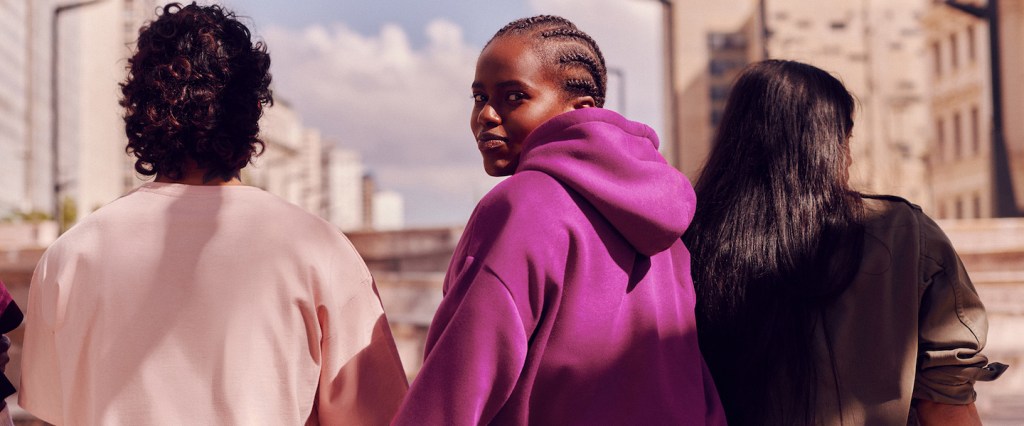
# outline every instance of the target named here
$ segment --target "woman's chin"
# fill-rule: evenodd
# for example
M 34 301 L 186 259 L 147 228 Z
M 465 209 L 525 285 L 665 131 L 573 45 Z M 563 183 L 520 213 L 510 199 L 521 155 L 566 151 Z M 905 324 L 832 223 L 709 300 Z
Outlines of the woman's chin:
M 485 171 L 489 176 L 498 177 L 507 176 L 514 173 L 516 165 L 509 161 L 504 160 L 492 161 L 488 161 L 484 160 L 484 167 Z

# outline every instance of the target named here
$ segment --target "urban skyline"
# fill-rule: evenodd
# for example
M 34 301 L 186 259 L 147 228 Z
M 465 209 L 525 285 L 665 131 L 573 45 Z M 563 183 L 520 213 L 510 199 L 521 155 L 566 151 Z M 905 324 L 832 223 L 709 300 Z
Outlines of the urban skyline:
M 665 154 L 695 180 L 733 77 L 747 63 L 767 57 L 803 60 L 838 74 L 860 101 L 854 134 L 854 180 L 859 190 L 905 196 L 939 217 L 989 217 L 991 197 L 983 196 L 992 180 L 970 178 L 980 183 L 950 199 L 947 181 L 971 174 L 961 170 L 951 175 L 934 148 L 942 146 L 940 136 L 957 134 L 972 144 L 989 145 L 990 103 L 986 80 L 987 25 L 942 4 L 921 0 L 900 2 L 827 0 L 811 6 L 803 0 L 730 0 L 709 5 L 698 1 L 672 2 L 676 23 L 677 93 L 679 139 L 673 141 L 664 133 Z M 79 218 L 139 183 L 122 151 L 123 144 L 116 90 L 132 35 L 158 1 L 106 0 L 68 13 L 61 18 L 59 97 L 62 192 L 74 194 Z M 272 149 L 250 169 L 253 182 L 326 217 L 328 179 L 322 150 L 338 145 L 370 158 L 377 186 L 394 190 L 403 197 L 415 196 L 411 204 L 414 226 L 452 224 L 446 220 L 430 221 L 438 209 L 455 210 L 454 203 L 434 202 L 425 211 L 422 187 L 461 181 L 463 196 L 473 203 L 498 181 L 481 176 L 472 149 L 458 148 L 458 163 L 417 164 L 428 172 L 395 180 L 395 169 L 408 168 L 406 154 L 392 151 L 395 163 L 380 163 L 380 151 L 364 151 L 358 134 L 325 133 L 318 124 L 325 119 L 316 112 L 307 115 L 308 98 L 278 88 L 277 93 L 295 120 L 312 124 L 296 138 L 275 134 L 273 109 L 268 109 L 266 136 L 291 155 L 279 156 Z M 4 213 L 30 210 L 53 211 L 51 152 L 50 89 L 46 33 L 49 10 L 55 3 L 5 1 L 3 19 L 24 25 L 11 25 L 2 48 L 21 53 L 0 68 L 0 78 L 8 89 L 1 105 L 7 113 L 0 124 L 12 128 L 3 138 L 5 181 L 9 183 L 0 201 Z M 947 83 L 932 84 L 936 39 L 934 22 L 965 22 L 972 33 L 959 35 L 963 69 L 973 69 L 976 91 L 969 106 L 958 112 L 943 111 L 940 99 Z M 260 167 L 279 166 L 299 148 L 307 152 L 296 169 L 286 173 L 263 172 Z M 614 77 L 625 81 L 621 88 L 611 87 L 609 103 L 614 109 L 634 78 L 621 72 Z M 434 41 L 448 37 L 448 43 L 466 43 L 455 33 L 436 23 Z M 99 46 L 108 46 L 109 65 L 97 67 Z M 283 41 L 280 28 L 270 26 L 269 39 Z M 630 98 L 659 99 L 658 93 L 631 93 Z M 447 54 L 474 56 L 460 46 Z M 470 207 L 460 206 L 454 215 L 468 217 Z M 1007 43 L 1003 50 L 1021 52 L 1017 43 Z M 113 20 L 117 25 L 97 26 L 90 23 Z M 313 87 L 327 80 L 303 79 Z M 1021 2 L 1003 1 L 1010 11 Z M 294 88 L 296 78 L 280 78 Z M 25 125 L 17 126 L 17 117 L 26 117 Z M 947 34 L 938 38 L 949 46 Z M 928 18 L 937 14 L 954 18 Z M 406 139 L 409 148 L 418 141 Z

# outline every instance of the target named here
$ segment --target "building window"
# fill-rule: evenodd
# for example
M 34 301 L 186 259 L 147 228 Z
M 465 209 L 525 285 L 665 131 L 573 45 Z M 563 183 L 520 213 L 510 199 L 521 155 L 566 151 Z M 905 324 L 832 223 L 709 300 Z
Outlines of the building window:
M 974 217 L 976 218 L 980 218 L 982 217 L 981 196 L 976 194 L 973 198 L 974 210 Z
M 712 59 L 709 63 L 709 71 L 712 76 L 720 76 L 724 75 L 728 72 L 742 67 L 746 65 L 745 63 L 737 61 L 724 59 Z
M 964 216 L 963 205 L 963 200 L 958 197 L 956 200 L 955 205 L 955 218 L 958 219 L 962 219 L 966 216 Z
M 937 41 L 932 43 L 932 49 L 933 63 L 934 73 L 936 77 L 941 76 L 942 72 L 942 62 L 941 47 L 940 43 Z
M 946 219 L 947 217 L 947 212 L 945 203 L 942 202 L 938 202 L 938 217 L 942 219 Z
M 937 158 L 938 162 L 944 161 L 947 156 L 946 153 L 945 131 L 944 126 L 944 121 L 941 117 L 936 120 L 935 128 L 936 132 L 936 146 Z
M 976 60 L 976 53 L 975 26 L 971 25 L 967 27 L 967 51 L 968 59 L 969 63 L 974 64 Z
M 723 117 L 723 111 L 719 109 L 715 109 L 711 111 L 710 119 L 712 128 L 713 126 L 716 130 Z
M 977 106 L 972 106 L 970 110 L 970 120 L 971 142 L 971 155 L 978 155 L 980 152 L 980 127 L 979 110 Z
M 961 114 L 957 111 L 953 116 L 953 146 L 951 158 L 956 160 L 962 156 L 962 131 Z
M 725 100 L 728 96 L 730 91 L 730 87 L 722 85 L 713 85 L 710 89 L 710 98 L 716 101 L 721 100 Z
M 951 71 L 955 71 L 958 67 L 958 39 L 956 33 L 952 33 L 949 40 L 950 44 L 950 65 Z
M 746 37 L 743 33 L 730 33 L 714 32 L 708 34 L 708 46 L 712 51 L 733 50 L 745 49 L 748 44 Z

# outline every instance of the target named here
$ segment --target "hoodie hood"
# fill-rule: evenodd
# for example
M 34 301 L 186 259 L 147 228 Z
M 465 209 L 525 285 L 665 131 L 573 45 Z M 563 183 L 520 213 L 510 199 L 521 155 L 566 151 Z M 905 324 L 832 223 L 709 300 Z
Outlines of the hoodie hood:
M 658 151 L 659 141 L 655 132 L 649 126 L 628 120 L 617 113 L 601 108 L 582 108 L 556 116 L 538 127 L 526 138 L 517 171 L 533 170 L 548 174 L 583 196 L 640 253 L 651 256 L 667 249 L 679 239 L 686 230 L 694 214 L 696 199 L 692 186 L 683 174 L 669 165 Z

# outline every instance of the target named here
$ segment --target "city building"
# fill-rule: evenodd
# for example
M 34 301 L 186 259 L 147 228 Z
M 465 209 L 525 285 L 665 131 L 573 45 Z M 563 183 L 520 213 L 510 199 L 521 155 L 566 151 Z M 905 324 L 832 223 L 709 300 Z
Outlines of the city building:
M 344 231 L 359 230 L 364 229 L 364 210 L 363 181 L 365 169 L 358 152 L 339 148 L 335 148 L 328 151 L 327 182 L 328 203 L 327 220 Z
M 305 127 L 297 113 L 286 100 L 277 99 L 274 105 L 266 108 L 260 122 L 261 137 L 265 144 L 263 153 L 254 160 L 252 165 L 243 170 L 243 181 L 247 184 L 260 187 L 312 213 L 325 217 L 324 204 L 323 150 L 320 133 L 316 130 Z
M 854 187 L 865 192 L 902 195 L 928 208 L 930 204 L 927 169 L 928 106 L 925 81 L 927 55 L 920 19 L 926 5 L 925 0 L 900 1 L 868 0 L 857 2 L 838 0 L 807 1 L 803 0 L 730 0 L 713 3 L 687 0 L 674 2 L 676 75 L 675 82 L 680 133 L 676 146 L 679 157 L 676 161 L 684 173 L 696 178 L 707 155 L 731 85 L 745 65 L 765 58 L 790 59 L 812 64 L 835 74 L 858 99 L 858 108 L 852 141 L 854 164 L 851 174 Z
M 380 189 L 372 174 L 368 172 L 358 152 L 337 147 L 326 150 L 326 157 L 325 174 L 327 183 L 325 190 L 327 202 L 326 219 L 344 232 L 361 231 L 396 231 L 404 228 L 404 199 L 398 192 Z
M 399 230 L 404 228 L 404 200 L 401 194 L 395 191 L 386 190 L 384 191 L 378 191 L 373 194 L 372 207 L 373 216 L 372 229 L 380 231 L 386 231 Z
M 724 0 L 711 2 L 700 0 L 679 0 L 671 2 L 670 10 L 673 15 L 672 35 L 674 51 L 669 59 L 675 61 L 671 90 L 676 99 L 670 103 L 678 106 L 675 117 L 669 115 L 668 120 L 675 121 L 677 140 L 667 142 L 670 146 L 664 150 L 670 157 L 669 162 L 676 165 L 688 176 L 695 179 L 709 152 L 716 124 L 713 120 L 713 111 L 720 110 L 737 69 L 761 58 L 756 47 L 763 44 L 759 31 L 751 30 L 759 26 L 759 10 L 754 0 Z M 716 66 L 712 73 L 712 61 Z
M 30 17 L 31 5 L 24 1 L 0 0 L 0 54 L 4 59 L 0 64 L 0 179 L 4 188 L 0 193 L 0 219 L 16 212 L 28 210 L 30 205 L 26 191 L 26 181 L 30 169 L 23 166 L 26 159 L 31 153 L 31 147 L 28 142 L 29 122 L 29 82 L 32 76 L 30 66 L 31 48 L 29 44 L 30 25 L 26 25 Z
M 999 53 L 1003 140 L 1001 145 L 994 138 L 995 110 L 993 104 L 992 52 L 990 41 L 990 22 L 940 2 L 931 2 L 923 21 L 927 40 L 929 59 L 928 80 L 932 89 L 930 118 L 932 125 L 932 149 L 929 157 L 938 218 L 973 218 L 1019 216 L 1024 212 L 1024 121 L 1016 118 L 1024 115 L 1024 46 L 1024 0 L 1002 0 L 997 2 L 1001 45 Z M 984 9 L 985 3 L 964 1 L 966 5 Z
M 55 199 L 71 209 L 65 217 L 81 217 L 121 195 L 126 189 L 127 161 L 118 86 L 124 78 L 126 62 L 139 27 L 152 15 L 156 2 L 152 0 L 103 0 L 95 2 L 40 0 L 27 1 L 1 0 L 0 5 L 0 52 L 4 57 L 0 69 L 0 177 L 6 185 L 0 200 L 0 217 L 15 212 L 41 211 L 55 213 Z M 55 183 L 55 169 L 60 171 Z
M 926 165 L 928 147 L 927 56 L 921 18 L 927 6 L 927 0 L 868 0 L 857 2 L 841 0 L 821 0 L 811 3 L 804 0 L 771 0 L 766 3 L 765 17 L 769 33 L 767 49 L 771 57 L 806 62 L 828 71 L 840 78 L 857 99 L 858 105 L 851 144 L 854 161 L 851 172 L 852 185 L 860 191 L 901 195 L 931 211 L 931 202 Z

